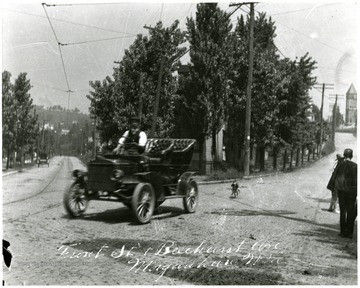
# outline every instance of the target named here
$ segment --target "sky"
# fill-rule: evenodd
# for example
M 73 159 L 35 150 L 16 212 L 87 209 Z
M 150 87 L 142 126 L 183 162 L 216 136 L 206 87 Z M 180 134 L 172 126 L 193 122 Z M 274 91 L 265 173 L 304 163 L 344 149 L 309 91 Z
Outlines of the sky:
M 102 79 L 113 74 L 113 68 L 117 66 L 116 61 L 121 61 L 125 51 L 133 42 L 137 34 L 149 35 L 149 31 L 143 25 L 154 26 L 161 20 L 165 26 L 171 25 L 177 18 L 180 22 L 180 28 L 185 30 L 187 17 L 195 17 L 197 1 L 170 1 L 161 2 L 143 1 L 139 2 L 105 1 L 49 1 L 42 5 L 40 1 L 1 1 L 2 71 L 7 70 L 12 74 L 12 81 L 22 72 L 26 72 L 33 86 L 30 92 L 35 104 L 45 106 L 60 105 L 71 109 L 78 108 L 81 112 L 88 113 L 89 101 L 86 97 L 90 90 L 89 82 Z M 277 35 L 275 41 L 280 57 L 294 59 L 299 58 L 307 53 L 317 62 L 317 68 L 314 73 L 320 85 L 324 83 L 333 85 L 331 89 L 325 89 L 324 106 L 324 119 L 329 116 L 329 105 L 334 102 L 334 95 L 338 93 L 341 112 L 345 112 L 345 95 L 352 82 L 359 91 L 357 70 L 359 39 L 358 21 L 359 15 L 359 3 L 346 1 L 338 2 L 270 2 L 257 2 L 254 13 L 264 12 L 275 21 Z M 248 6 L 242 6 L 241 10 L 237 10 L 231 17 L 232 24 L 236 25 L 237 17 L 248 14 L 249 10 Z M 313 103 L 321 107 L 321 88 L 310 91 Z M 217 1 L 223 11 L 232 12 L 235 8 L 228 5 L 233 2 Z M 182 59 L 183 64 L 189 61 L 188 53 Z

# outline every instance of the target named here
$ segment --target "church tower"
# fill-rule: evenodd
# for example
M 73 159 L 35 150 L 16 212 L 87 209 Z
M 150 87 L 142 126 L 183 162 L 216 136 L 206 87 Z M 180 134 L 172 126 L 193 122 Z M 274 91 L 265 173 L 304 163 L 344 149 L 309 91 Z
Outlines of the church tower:
M 357 93 L 353 84 L 352 83 L 346 94 L 346 106 L 345 125 L 348 126 L 356 123 L 357 117 Z

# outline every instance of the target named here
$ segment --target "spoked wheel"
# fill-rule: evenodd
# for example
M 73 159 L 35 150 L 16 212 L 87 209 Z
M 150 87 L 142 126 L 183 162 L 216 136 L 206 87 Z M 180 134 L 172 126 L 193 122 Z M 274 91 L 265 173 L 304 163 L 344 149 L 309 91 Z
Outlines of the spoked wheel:
M 149 223 L 154 212 L 155 206 L 155 193 L 150 183 L 139 183 L 135 188 L 132 199 L 132 210 L 136 220 L 141 224 Z
M 196 209 L 198 202 L 198 188 L 197 184 L 194 180 L 190 180 L 190 181 L 187 186 L 187 189 L 185 198 L 183 198 L 183 206 L 187 213 L 194 213 Z
M 85 188 L 82 188 L 79 183 L 73 183 L 70 188 L 64 195 L 64 206 L 66 210 L 72 217 L 76 217 L 80 216 L 84 213 L 87 208 L 88 204 L 88 199 L 86 195 L 85 194 Z

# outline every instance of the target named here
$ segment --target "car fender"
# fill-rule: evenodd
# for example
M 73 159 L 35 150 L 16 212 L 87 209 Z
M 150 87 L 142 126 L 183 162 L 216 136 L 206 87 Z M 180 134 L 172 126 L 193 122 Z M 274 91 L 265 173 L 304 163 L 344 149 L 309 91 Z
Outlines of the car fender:
M 180 177 L 177 184 L 177 194 L 182 195 L 186 195 L 186 191 L 188 183 L 192 180 L 192 176 L 197 172 L 184 172 Z
M 139 182 L 146 182 L 150 183 L 155 191 L 156 196 L 158 199 L 163 192 L 163 179 L 161 175 L 159 173 L 150 171 L 149 172 L 145 172 L 135 173 L 139 180 Z

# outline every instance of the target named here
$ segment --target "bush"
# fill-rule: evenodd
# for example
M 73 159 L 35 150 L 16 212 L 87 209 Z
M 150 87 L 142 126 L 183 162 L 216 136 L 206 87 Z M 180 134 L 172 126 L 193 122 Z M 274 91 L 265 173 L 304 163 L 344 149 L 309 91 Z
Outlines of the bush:
M 206 181 L 220 181 L 225 180 L 238 179 L 243 177 L 243 173 L 234 168 L 228 168 L 224 170 L 216 170 L 210 173 L 205 180 Z
M 334 152 L 335 150 L 335 146 L 334 142 L 330 139 L 326 142 L 325 141 L 324 149 L 323 147 L 321 154 L 322 152 L 322 156 L 325 156 L 330 154 Z

